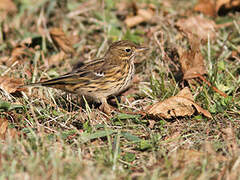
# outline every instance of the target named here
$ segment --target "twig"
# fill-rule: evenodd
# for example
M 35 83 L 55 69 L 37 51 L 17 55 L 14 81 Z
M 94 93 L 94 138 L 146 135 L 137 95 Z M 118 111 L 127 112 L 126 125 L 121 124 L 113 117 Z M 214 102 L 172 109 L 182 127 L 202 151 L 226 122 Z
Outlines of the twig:
M 213 90 L 222 96 L 226 98 L 227 97 L 229 96 L 215 87 L 216 86 L 211 85 L 211 83 L 204 78 L 201 74 L 198 74 L 198 77 L 203 81 L 210 87 L 212 87 Z

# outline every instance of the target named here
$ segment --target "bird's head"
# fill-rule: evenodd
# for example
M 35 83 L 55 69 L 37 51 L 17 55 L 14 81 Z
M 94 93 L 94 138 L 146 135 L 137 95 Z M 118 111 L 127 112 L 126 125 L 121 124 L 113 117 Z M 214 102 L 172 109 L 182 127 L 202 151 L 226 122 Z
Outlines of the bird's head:
M 106 54 L 105 55 L 106 58 L 109 58 L 113 60 L 113 61 L 117 61 L 120 63 L 119 61 L 132 61 L 136 55 L 140 52 L 142 52 L 148 49 L 148 48 L 140 46 L 130 41 L 124 40 L 120 40 L 122 41 L 118 41 L 111 44 Z

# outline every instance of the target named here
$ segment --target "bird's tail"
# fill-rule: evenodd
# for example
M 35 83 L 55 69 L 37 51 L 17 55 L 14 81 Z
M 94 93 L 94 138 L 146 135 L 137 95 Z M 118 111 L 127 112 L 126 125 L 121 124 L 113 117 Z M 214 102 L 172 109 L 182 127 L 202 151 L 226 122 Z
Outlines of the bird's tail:
M 20 86 L 21 87 L 32 87 L 41 86 L 52 87 L 58 85 L 62 85 L 66 84 L 66 81 L 65 83 L 63 79 L 65 78 L 59 77 L 61 78 L 57 78 L 41 82 L 36 83 L 32 83 Z

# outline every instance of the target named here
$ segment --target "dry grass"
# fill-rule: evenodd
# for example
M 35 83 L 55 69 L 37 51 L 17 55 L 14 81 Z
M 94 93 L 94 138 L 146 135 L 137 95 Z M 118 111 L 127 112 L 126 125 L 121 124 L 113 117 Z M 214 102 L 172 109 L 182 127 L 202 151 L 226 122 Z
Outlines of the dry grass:
M 128 39 L 148 46 L 151 50 L 146 54 L 138 58 L 136 63 L 137 73 L 133 86 L 117 104 L 118 108 L 135 112 L 149 105 L 177 94 L 183 86 L 190 86 L 196 102 L 212 114 L 213 120 L 198 114 L 188 117 L 175 118 L 170 120 L 160 119 L 154 121 L 149 117 L 116 113 L 110 117 L 99 111 L 95 104 L 86 104 L 82 107 L 80 98 L 54 89 L 40 88 L 31 88 L 30 92 L 10 94 L 1 90 L 0 115 L 2 119 L 7 119 L 8 129 L 5 139 L 0 141 L 0 179 L 135 179 L 238 179 L 240 170 L 239 145 L 239 119 L 239 41 L 240 28 L 239 21 L 239 13 L 231 13 L 225 16 L 213 18 L 216 23 L 229 23 L 231 24 L 217 29 L 215 41 L 209 41 L 201 46 L 201 51 L 204 57 L 207 69 L 206 79 L 214 86 L 226 93 L 228 97 L 224 98 L 205 83 L 196 79 L 189 83 L 181 81 L 181 70 L 176 49 L 181 48 L 185 49 L 189 48 L 189 44 L 176 27 L 174 22 L 185 16 L 192 16 L 197 13 L 189 10 L 194 6 L 194 1 L 169 1 L 169 7 L 165 3 L 155 0 L 136 2 L 138 8 L 145 3 L 151 3 L 156 7 L 154 18 L 128 30 L 119 14 L 116 1 L 107 0 L 103 1 L 92 0 L 88 1 L 80 1 L 70 0 L 59 4 L 55 1 L 21 1 L 15 0 L 18 10 L 1 19 L 0 58 L 0 73 L 9 77 L 25 79 L 25 83 L 33 82 L 58 76 L 69 71 L 75 63 L 103 55 L 110 42 L 122 39 Z M 53 27 L 61 27 L 72 43 L 75 50 L 74 56 L 68 56 L 61 60 L 52 61 L 51 57 L 60 52 L 50 40 L 48 32 Z M 31 38 L 32 42 L 30 46 L 23 48 L 24 53 L 9 61 L 9 57 L 13 58 L 13 51 L 25 38 Z M 163 49 L 169 58 L 167 59 L 162 55 Z M 135 10 L 129 9 L 129 14 Z M 154 127 L 149 125 L 154 122 Z M 159 36 L 163 33 L 163 39 Z

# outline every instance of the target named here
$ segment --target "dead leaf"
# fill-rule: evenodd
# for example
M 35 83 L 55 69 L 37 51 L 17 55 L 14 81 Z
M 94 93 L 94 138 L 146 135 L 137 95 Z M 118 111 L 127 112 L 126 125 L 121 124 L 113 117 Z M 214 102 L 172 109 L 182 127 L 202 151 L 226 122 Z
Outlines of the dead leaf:
M 23 63 L 25 59 L 26 61 L 28 56 L 29 57 L 35 53 L 35 50 L 32 48 L 27 47 L 32 43 L 32 38 L 27 38 L 23 40 L 19 43 L 13 45 L 15 46 L 13 49 L 11 53 L 11 55 L 6 62 L 7 67 L 8 66 L 11 66 L 14 62 L 19 61 L 21 63 L 22 61 Z
M 11 56 L 7 62 L 6 66 L 7 64 L 7 66 L 11 66 L 12 64 L 18 60 L 22 60 L 24 56 L 28 54 L 26 51 L 26 47 L 16 47 L 12 50 L 11 55 Z
M 3 140 L 4 140 L 8 137 L 13 138 L 17 136 L 15 135 L 19 135 L 19 132 L 14 128 L 8 128 L 8 124 L 9 124 L 7 119 L 5 118 L 0 118 L 0 139 Z
M 154 14 L 154 11 L 151 9 L 141 9 L 137 10 L 137 15 L 135 16 L 131 16 L 126 18 L 125 21 L 124 21 L 127 26 L 130 27 L 130 28 L 135 26 L 143 22 L 146 22 L 151 20 Z
M 2 56 L 1 58 L 0 56 L 0 63 L 3 64 L 7 64 L 8 61 L 10 57 L 6 56 Z
M 200 75 L 206 74 L 207 73 L 206 68 L 204 63 L 204 59 L 199 48 L 200 44 L 199 40 L 190 34 L 189 33 L 188 37 L 191 48 L 190 50 L 183 51 L 183 50 L 179 48 L 178 51 L 178 52 L 180 56 L 179 60 L 181 65 L 181 69 L 183 73 L 183 79 L 190 79 L 198 77 Z
M 57 65 L 66 57 L 66 54 L 62 51 L 60 51 L 60 52 L 51 56 L 48 60 L 48 66 Z
M 202 13 L 206 15 L 212 16 L 216 16 L 218 14 L 220 15 L 224 15 L 231 11 L 240 11 L 240 0 L 198 0 L 198 2 L 194 8 L 194 10 Z
M 214 17 L 215 15 L 216 17 L 215 1 L 216 0 L 198 0 L 198 3 L 195 5 L 194 10 L 198 12 L 200 12 L 206 15 Z
M 16 12 L 17 10 L 16 5 L 11 1 L 13 0 L 0 0 L 0 10 L 2 10 L 8 12 Z
M 224 15 L 231 11 L 240 11 L 240 0 L 216 0 L 216 6 L 215 4 L 216 12 L 218 12 L 218 14 L 223 15 Z
M 129 9 L 132 4 L 128 2 L 124 1 L 119 1 L 121 2 L 117 2 L 116 5 L 117 13 L 120 14 L 118 13 L 123 14 L 122 12 L 127 11 L 127 9 Z
M 196 108 L 197 112 L 201 113 L 205 116 L 209 118 L 211 118 L 211 114 L 206 110 L 205 110 L 195 103 L 192 95 L 189 89 L 190 88 L 185 87 L 187 88 L 182 89 L 177 95 L 169 98 L 161 102 L 156 103 L 152 108 L 147 111 L 147 114 L 152 115 L 158 117 L 162 117 L 168 119 L 174 118 L 177 117 L 192 116 L 195 111 Z M 194 106 L 195 108 L 195 109 L 193 108 Z
M 180 60 L 181 67 L 183 74 L 184 74 L 183 79 L 190 79 L 198 77 L 200 75 L 206 74 L 207 73 L 206 70 L 204 63 L 204 60 L 200 51 L 186 51 L 180 56 L 179 60 Z
M 57 28 L 53 28 L 50 30 L 50 34 L 52 39 L 54 43 L 57 47 L 65 52 L 65 53 L 70 54 L 74 54 L 75 51 L 71 42 L 69 39 L 62 30 L 63 29 Z
M 0 76 L 0 88 L 4 89 L 6 92 L 10 93 L 14 93 L 18 91 L 23 91 L 27 92 L 27 89 L 25 88 L 19 88 L 19 86 L 24 85 L 24 80 L 21 78 L 13 78 L 5 76 Z
M 5 139 L 6 134 L 8 126 L 8 122 L 6 118 L 0 118 L 0 139 L 3 139 L 1 140 Z
M 216 25 L 215 22 L 209 19 L 207 19 L 201 16 L 193 16 L 186 19 L 179 19 L 176 24 L 176 26 L 180 28 L 180 30 L 181 30 L 187 34 L 190 33 L 194 35 L 200 39 L 201 40 L 203 40 L 207 42 L 209 36 L 210 39 L 215 39 L 216 35 L 215 29 Z
M 116 13 L 118 18 L 122 20 L 126 19 L 127 16 L 131 17 L 132 16 L 136 16 L 138 8 L 137 4 L 133 1 L 121 1 L 117 3 L 116 4 L 116 9 L 117 9 Z

